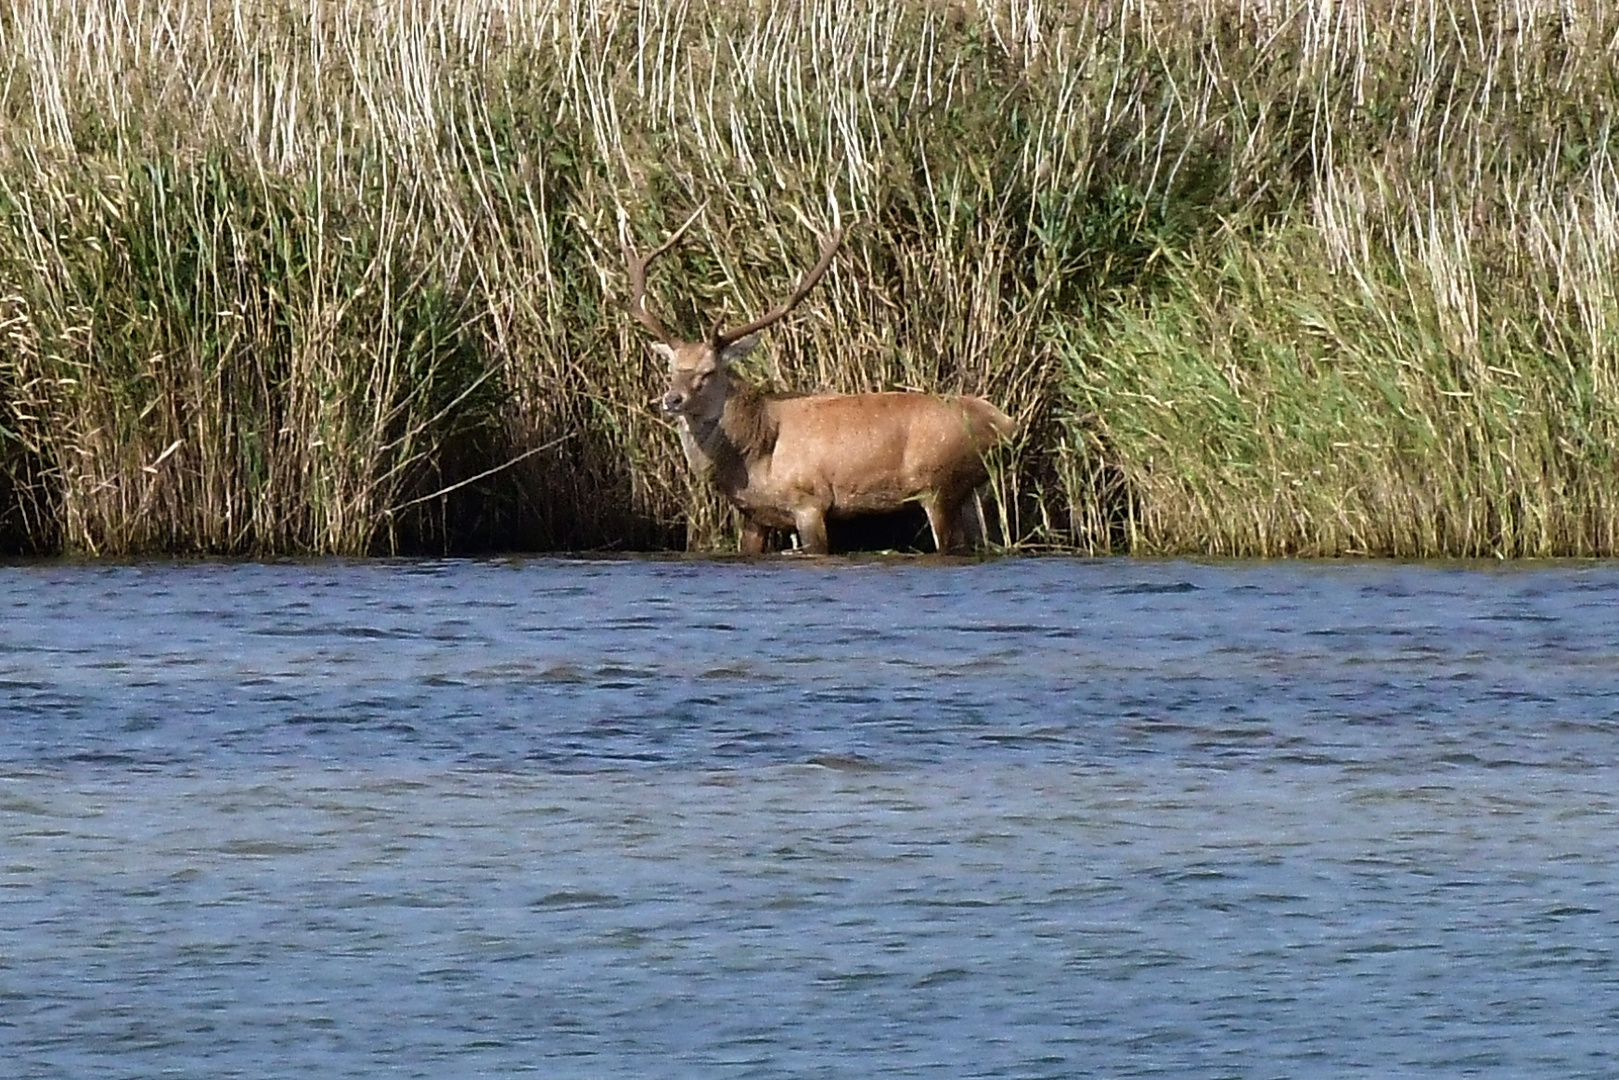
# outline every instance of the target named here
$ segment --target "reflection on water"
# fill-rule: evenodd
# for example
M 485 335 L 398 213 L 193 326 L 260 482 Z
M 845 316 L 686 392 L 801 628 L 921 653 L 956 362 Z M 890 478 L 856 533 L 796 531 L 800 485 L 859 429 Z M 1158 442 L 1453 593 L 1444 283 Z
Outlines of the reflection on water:
M 0 1053 L 21 1077 L 282 1075 L 811 1076 L 1610 1076 L 1619 1012 L 1619 847 L 1619 568 L 1587 563 L 1507 568 L 1052 560 L 763 561 L 223 564 L 0 567 Z

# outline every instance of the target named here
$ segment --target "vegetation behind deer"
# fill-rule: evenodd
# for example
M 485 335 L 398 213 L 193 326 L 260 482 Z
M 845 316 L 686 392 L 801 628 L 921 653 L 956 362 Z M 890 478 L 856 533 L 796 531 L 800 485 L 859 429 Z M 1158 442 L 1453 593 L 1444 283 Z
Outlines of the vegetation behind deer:
M 660 263 L 651 283 L 678 335 L 767 309 L 814 259 L 817 233 L 846 229 L 837 268 L 742 367 L 755 386 L 802 392 L 908 389 L 988 396 L 1018 420 L 1019 439 L 992 463 L 1001 537 L 1025 549 L 1425 555 L 1611 553 L 1619 547 L 1619 180 L 1613 163 L 1619 12 L 1611 3 L 1169 2 L 808 3 L 461 0 L 380 10 L 353 0 L 176 5 L 3 1 L 0 30 L 0 550 L 242 553 L 709 547 L 734 536 L 727 506 L 686 468 L 675 434 L 652 403 L 664 379 L 627 313 L 621 238 L 646 247 L 707 203 L 689 244 Z

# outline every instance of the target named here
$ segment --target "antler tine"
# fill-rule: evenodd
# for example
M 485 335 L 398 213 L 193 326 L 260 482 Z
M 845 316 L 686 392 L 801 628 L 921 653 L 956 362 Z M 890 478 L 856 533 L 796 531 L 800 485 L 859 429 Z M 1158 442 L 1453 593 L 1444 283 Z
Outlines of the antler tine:
M 787 301 L 760 318 L 735 329 L 723 331 L 717 323 L 711 336 L 714 346 L 718 349 L 769 327 L 787 315 L 814 287 L 830 268 L 833 258 L 841 243 L 842 229 L 834 231 L 824 242 L 819 261 L 804 277 L 797 288 Z
M 627 262 L 631 287 L 630 310 L 633 316 L 662 341 L 666 343 L 673 341 L 672 336 L 662 323 L 646 306 L 645 297 L 647 268 L 651 262 L 672 248 L 706 208 L 706 201 L 660 246 L 645 256 L 637 256 L 627 241 L 621 238 L 621 247 Z

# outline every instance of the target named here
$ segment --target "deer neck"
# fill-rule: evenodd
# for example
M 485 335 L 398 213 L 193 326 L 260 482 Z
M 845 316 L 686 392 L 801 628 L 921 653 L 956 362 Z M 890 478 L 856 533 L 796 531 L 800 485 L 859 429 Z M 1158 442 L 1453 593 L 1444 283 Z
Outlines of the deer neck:
M 716 416 L 704 417 L 686 417 L 680 431 L 683 448 L 692 467 L 713 480 L 729 495 L 747 487 L 750 472 L 769 461 L 776 442 L 777 422 L 768 399 L 756 389 L 733 375 L 727 375 L 728 383 L 723 407 Z

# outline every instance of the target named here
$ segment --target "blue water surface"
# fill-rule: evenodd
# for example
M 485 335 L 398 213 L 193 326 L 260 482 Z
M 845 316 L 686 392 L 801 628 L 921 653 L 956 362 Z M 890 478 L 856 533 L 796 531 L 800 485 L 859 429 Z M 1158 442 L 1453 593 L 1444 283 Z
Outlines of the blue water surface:
M 1596 563 L 1485 566 L 1036 559 L 972 562 L 783 560 L 489 561 L 0 566 L 0 1059 L 16 1077 L 422 1076 L 675 1077 L 1612 1077 L 1619 1066 L 1619 566 Z

